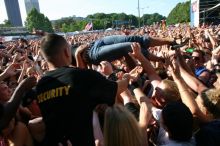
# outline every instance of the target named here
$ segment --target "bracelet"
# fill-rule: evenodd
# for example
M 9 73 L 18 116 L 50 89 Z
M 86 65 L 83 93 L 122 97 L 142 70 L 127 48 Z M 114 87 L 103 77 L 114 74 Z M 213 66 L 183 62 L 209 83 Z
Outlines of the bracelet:
M 129 85 L 129 88 L 133 91 L 135 89 L 140 87 L 137 81 L 133 82 L 133 83 Z

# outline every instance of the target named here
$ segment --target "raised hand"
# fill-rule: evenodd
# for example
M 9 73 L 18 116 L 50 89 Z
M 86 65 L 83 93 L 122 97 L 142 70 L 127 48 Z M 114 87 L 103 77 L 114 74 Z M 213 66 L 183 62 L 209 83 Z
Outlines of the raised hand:
M 80 54 L 85 50 L 90 47 L 89 46 L 88 44 L 82 44 L 84 45 L 80 45 L 76 50 L 75 55 Z
M 131 83 L 133 81 L 137 81 L 137 80 L 139 76 L 141 72 L 142 74 L 143 69 L 144 68 L 140 66 L 136 66 L 134 69 L 129 72 L 130 78 Z
M 135 58 L 139 58 L 142 54 L 141 51 L 141 47 L 139 43 L 132 43 L 131 46 L 133 52 L 129 54 L 131 55 L 135 57 Z

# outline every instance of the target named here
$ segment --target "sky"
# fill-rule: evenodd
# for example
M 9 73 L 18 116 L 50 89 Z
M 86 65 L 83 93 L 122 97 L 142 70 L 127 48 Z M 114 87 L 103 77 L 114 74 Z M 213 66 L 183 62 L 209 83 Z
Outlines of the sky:
M 138 16 L 138 0 L 38 0 L 39 2 L 40 8 L 40 12 L 47 16 L 50 20 L 54 20 L 59 19 L 63 17 L 67 17 L 75 15 L 76 16 L 85 17 L 90 14 L 98 13 L 107 13 L 105 14 L 114 13 L 121 13 L 132 14 L 136 16 Z M 144 14 L 149 14 L 156 13 L 156 12 L 164 16 L 168 16 L 169 12 L 175 7 L 177 3 L 188 1 L 186 0 L 139 0 L 140 8 L 140 17 Z M 4 2 L 4 0 L 0 0 L 0 23 L 3 23 L 3 21 L 8 19 Z M 23 23 L 27 17 L 25 7 L 24 0 L 18 0 L 19 2 L 20 10 L 22 18 Z

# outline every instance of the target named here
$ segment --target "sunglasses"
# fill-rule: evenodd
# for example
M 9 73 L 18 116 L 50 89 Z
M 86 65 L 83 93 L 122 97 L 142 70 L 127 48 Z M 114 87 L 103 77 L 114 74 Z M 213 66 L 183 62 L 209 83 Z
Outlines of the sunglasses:
M 201 58 L 197 57 L 192 56 L 192 59 L 196 61 L 199 61 L 200 59 Z

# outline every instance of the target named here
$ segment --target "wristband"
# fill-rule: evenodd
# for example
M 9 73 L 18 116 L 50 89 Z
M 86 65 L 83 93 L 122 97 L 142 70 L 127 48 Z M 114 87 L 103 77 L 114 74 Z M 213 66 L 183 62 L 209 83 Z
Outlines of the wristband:
M 133 91 L 135 89 L 140 87 L 137 81 L 133 82 L 131 82 L 133 83 L 129 85 L 130 89 Z

